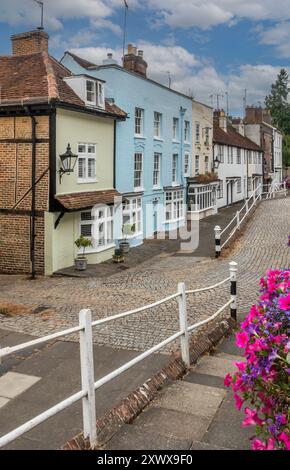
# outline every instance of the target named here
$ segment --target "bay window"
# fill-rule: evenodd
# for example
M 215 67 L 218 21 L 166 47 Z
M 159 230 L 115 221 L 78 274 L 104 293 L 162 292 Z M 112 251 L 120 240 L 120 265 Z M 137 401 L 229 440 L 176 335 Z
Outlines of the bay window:
M 166 222 L 172 222 L 184 219 L 184 202 L 183 191 L 181 190 L 178 190 L 174 191 L 168 191 L 165 193 L 166 209 L 166 217 L 165 215 Z
M 88 250 L 95 251 L 100 251 L 114 246 L 114 206 L 103 206 L 98 206 L 94 208 L 90 211 L 85 211 L 81 212 L 80 217 L 80 234 L 91 240 L 93 246 Z
M 123 226 L 130 225 L 132 228 L 132 235 L 133 237 L 137 235 L 142 233 L 142 200 L 141 196 L 136 198 L 127 198 L 123 204 L 123 217 L 122 222 Z

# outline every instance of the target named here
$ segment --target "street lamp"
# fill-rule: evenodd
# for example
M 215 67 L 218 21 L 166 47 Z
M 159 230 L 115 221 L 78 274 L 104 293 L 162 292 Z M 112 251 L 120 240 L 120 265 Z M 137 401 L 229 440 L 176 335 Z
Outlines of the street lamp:
M 70 144 L 68 142 L 67 148 L 65 153 L 59 156 L 61 161 L 61 166 L 59 170 L 60 180 L 61 183 L 61 179 L 64 174 L 69 174 L 73 172 L 78 158 L 78 155 L 76 155 L 72 153 Z
M 213 162 L 214 166 L 214 169 L 218 169 L 221 162 L 218 157 L 216 157 Z

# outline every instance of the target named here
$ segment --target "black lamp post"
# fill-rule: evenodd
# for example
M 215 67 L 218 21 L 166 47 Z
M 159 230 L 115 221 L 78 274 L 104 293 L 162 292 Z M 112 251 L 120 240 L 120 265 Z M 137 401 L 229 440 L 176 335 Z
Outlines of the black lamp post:
M 59 168 L 60 181 L 61 183 L 61 179 L 64 174 L 69 174 L 73 172 L 78 158 L 78 157 L 79 156 L 72 153 L 70 144 L 68 143 L 66 152 L 64 154 L 60 155 L 61 165 L 60 170 Z

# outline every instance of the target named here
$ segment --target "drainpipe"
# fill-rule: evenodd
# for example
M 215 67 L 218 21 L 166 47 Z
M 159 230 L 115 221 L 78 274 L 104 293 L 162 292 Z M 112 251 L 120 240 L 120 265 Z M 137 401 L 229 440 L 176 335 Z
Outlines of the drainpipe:
M 35 185 L 36 177 L 36 125 L 37 125 L 35 117 L 31 115 L 32 125 L 32 179 L 31 183 L 32 187 L 32 191 L 31 214 L 31 279 L 34 280 L 36 279 L 35 258 L 35 249 L 36 227 L 36 183 Z
M 36 168 L 36 129 L 37 123 L 35 117 L 31 113 L 31 111 L 27 106 L 26 111 L 29 116 L 30 116 L 32 124 L 32 155 L 31 178 L 31 192 L 32 196 L 31 201 L 31 222 L 30 245 L 31 272 L 31 279 L 34 280 L 36 279 L 35 256 L 35 250 L 36 228 Z

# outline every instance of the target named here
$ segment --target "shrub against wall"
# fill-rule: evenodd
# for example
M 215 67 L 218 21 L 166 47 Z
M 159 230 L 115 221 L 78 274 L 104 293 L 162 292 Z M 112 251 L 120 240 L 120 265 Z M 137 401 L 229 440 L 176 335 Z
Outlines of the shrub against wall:
M 236 336 L 237 346 L 244 349 L 245 362 L 236 363 L 238 371 L 232 376 L 228 374 L 225 379 L 225 385 L 233 389 L 237 409 L 241 409 L 243 405 L 248 405 L 244 408 L 245 416 L 242 427 L 254 426 L 256 436 L 252 442 L 252 450 L 290 450 L 290 324 L 290 269 L 286 270 L 274 270 L 268 271 L 267 276 L 260 281 L 261 291 L 260 302 L 252 307 L 248 316 L 241 326 L 241 330 Z

